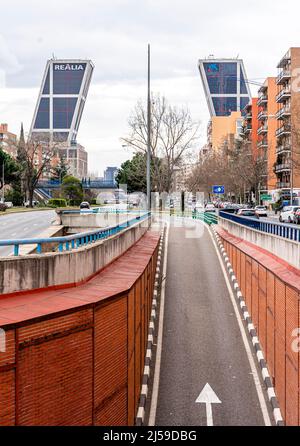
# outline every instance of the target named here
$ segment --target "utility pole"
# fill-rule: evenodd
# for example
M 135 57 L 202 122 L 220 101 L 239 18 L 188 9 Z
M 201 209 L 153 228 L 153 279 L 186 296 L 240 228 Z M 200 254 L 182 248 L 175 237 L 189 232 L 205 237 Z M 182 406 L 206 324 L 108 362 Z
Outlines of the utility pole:
M 149 212 L 151 209 L 151 155 L 151 107 L 150 84 L 150 44 L 148 44 L 148 86 L 147 109 L 147 205 Z
M 293 164 L 294 163 L 293 156 L 293 143 L 292 141 L 291 148 L 291 165 L 290 182 L 290 204 L 292 207 L 293 203 L 293 175 L 294 171 Z
M 2 164 L 2 186 L 3 184 L 2 191 L 2 200 L 3 204 L 5 202 L 4 193 L 5 176 L 4 171 L 5 167 L 4 163 L 4 159 L 3 161 Z

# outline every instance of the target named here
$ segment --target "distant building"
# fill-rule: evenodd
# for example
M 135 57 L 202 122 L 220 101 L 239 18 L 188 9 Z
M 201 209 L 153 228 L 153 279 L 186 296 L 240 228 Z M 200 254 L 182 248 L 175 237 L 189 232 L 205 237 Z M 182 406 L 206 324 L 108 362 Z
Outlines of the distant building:
M 233 112 L 227 116 L 213 116 L 211 119 L 212 123 L 211 130 L 211 146 L 213 150 L 217 150 L 221 148 L 225 145 L 231 149 L 233 149 L 234 140 L 239 137 L 242 130 L 242 126 L 243 120 L 241 112 Z
M 4 123 L 6 124 L 0 124 L 0 147 L 2 147 L 4 151 L 10 155 L 15 158 L 17 154 L 17 136 L 14 134 L 8 131 L 8 124 Z
M 211 58 L 199 60 L 198 65 L 211 117 L 216 116 L 228 116 L 233 112 L 238 112 L 242 111 L 251 99 L 251 95 L 243 62 L 241 59 L 216 59 L 212 57 Z
M 257 142 L 258 158 L 265 163 L 265 178 L 261 187 L 261 192 L 267 193 L 275 189 L 276 189 L 276 177 L 274 173 L 274 164 L 276 160 L 276 130 L 277 124 L 276 115 L 277 107 L 276 98 L 277 90 L 275 77 L 268 77 L 259 89 L 259 95 L 257 104 L 258 106 L 258 123 L 257 136 L 258 134 Z
M 42 83 L 29 134 L 29 138 L 43 142 L 50 142 L 56 144 L 60 149 L 61 154 L 66 155 L 65 159 L 73 175 L 80 177 L 87 175 L 87 153 L 83 147 L 77 143 L 77 135 L 89 88 L 94 67 L 93 63 L 89 60 L 71 59 L 52 59 L 47 61 Z
M 65 147 L 61 146 L 59 149 L 59 157 L 65 160 L 69 167 L 68 173 L 80 179 L 87 178 L 88 174 L 88 155 L 84 147 L 77 143 L 73 143 L 69 146 Z
M 286 195 L 291 194 L 291 190 L 300 198 L 300 102 L 299 81 L 298 83 L 300 63 L 300 47 L 294 47 L 289 49 L 277 65 L 279 71 L 276 81 L 278 88 L 276 99 L 277 105 L 277 115 L 276 113 L 277 122 L 276 139 L 277 139 L 275 172 L 277 179 L 276 187 L 278 192 Z
M 105 171 L 104 172 L 104 181 L 111 182 L 115 182 L 115 179 L 118 172 L 118 167 L 107 167 Z

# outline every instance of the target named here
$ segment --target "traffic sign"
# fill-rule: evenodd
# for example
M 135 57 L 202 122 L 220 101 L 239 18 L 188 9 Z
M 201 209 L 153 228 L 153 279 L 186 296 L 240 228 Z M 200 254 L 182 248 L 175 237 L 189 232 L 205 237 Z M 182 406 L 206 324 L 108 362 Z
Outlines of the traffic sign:
M 224 194 L 225 192 L 225 186 L 223 185 L 213 185 L 212 190 L 213 193 L 216 194 Z
M 262 194 L 260 197 L 261 200 L 266 201 L 270 201 L 272 200 L 272 196 L 268 194 Z

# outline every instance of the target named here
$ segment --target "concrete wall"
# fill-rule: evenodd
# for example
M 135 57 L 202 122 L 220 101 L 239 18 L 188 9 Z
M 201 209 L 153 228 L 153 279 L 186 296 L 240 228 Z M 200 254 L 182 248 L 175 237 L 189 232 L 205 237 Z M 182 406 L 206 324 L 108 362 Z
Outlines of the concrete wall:
M 80 231 L 88 230 L 91 228 L 102 228 L 110 226 L 115 226 L 128 220 L 135 218 L 140 213 L 122 213 L 118 214 L 106 212 L 96 213 L 86 213 L 81 213 L 74 214 L 70 213 L 58 213 L 58 224 L 68 227 L 70 232 L 79 232 L 75 230 L 80 227 Z
M 150 226 L 150 219 L 142 221 L 114 236 L 109 238 L 72 251 L 60 253 L 58 252 L 51 252 L 40 255 L 34 254 L 22 257 L 0 258 L 0 294 L 5 294 L 54 286 L 68 284 L 76 284 L 82 282 L 96 273 L 126 251 L 142 237 Z
M 264 233 L 229 220 L 219 217 L 219 225 L 227 231 L 235 236 L 248 241 L 274 254 L 287 262 L 300 270 L 300 242 L 293 241 L 271 234 Z

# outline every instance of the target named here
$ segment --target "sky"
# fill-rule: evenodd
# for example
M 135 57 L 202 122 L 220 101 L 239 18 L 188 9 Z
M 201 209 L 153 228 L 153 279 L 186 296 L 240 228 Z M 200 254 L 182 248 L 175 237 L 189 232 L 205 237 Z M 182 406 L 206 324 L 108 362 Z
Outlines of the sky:
M 101 175 L 107 166 L 118 166 L 131 156 L 130 150 L 122 147 L 121 137 L 128 134 L 128 119 L 137 101 L 141 99 L 146 101 L 147 89 L 147 44 L 151 43 L 151 92 L 165 95 L 171 105 L 189 107 L 194 120 L 201 122 L 199 148 L 205 141 L 209 115 L 197 65 L 198 60 L 212 54 L 216 57 L 243 58 L 248 79 L 262 83 L 267 76 L 277 75 L 276 65 L 290 46 L 300 46 L 299 20 L 300 12 L 300 0 L 271 1 L 251 0 L 244 2 L 237 0 L 216 1 L 194 0 L 77 0 L 70 1 L 52 0 L 47 4 L 37 0 L 0 0 L 1 21 L 0 32 L 0 122 L 9 124 L 9 129 L 18 134 L 23 121 L 25 132 L 29 130 L 46 62 L 53 55 L 58 58 L 87 58 L 93 61 L 95 68 L 87 101 L 78 135 L 78 142 L 84 145 L 89 155 L 89 172 Z M 257 95 L 257 87 L 251 86 L 252 96 Z

